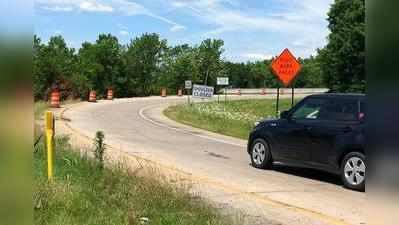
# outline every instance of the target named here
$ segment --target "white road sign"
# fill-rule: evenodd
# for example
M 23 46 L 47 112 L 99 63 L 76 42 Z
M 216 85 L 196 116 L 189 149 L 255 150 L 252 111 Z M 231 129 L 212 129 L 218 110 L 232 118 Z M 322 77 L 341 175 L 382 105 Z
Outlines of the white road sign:
M 194 84 L 192 92 L 192 96 L 198 98 L 212 98 L 213 96 L 214 91 L 214 87 L 207 86 L 203 85 L 198 85 Z
M 185 83 L 185 89 L 192 89 L 192 81 L 190 80 L 186 80 Z
M 217 85 L 229 85 L 229 78 L 227 77 L 217 77 Z

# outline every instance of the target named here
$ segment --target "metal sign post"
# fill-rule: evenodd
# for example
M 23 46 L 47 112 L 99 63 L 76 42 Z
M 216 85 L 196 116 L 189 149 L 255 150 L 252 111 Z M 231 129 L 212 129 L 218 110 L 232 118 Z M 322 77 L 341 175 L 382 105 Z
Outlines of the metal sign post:
M 217 85 L 223 87 L 224 85 L 225 89 L 224 87 L 225 101 L 225 105 L 226 103 L 226 88 L 229 84 L 229 77 L 217 77 Z M 219 95 L 220 95 L 218 92 L 218 104 L 219 102 Z
M 279 106 L 280 92 L 280 87 L 278 87 L 277 90 L 277 94 L 276 109 L 276 118 L 279 118 Z
M 190 95 L 191 95 L 190 91 L 192 88 L 192 81 L 190 80 L 186 80 L 185 83 L 185 88 L 188 92 L 188 103 L 190 106 Z
M 226 106 L 227 98 L 227 87 L 225 87 L 224 90 L 225 100 L 224 98 L 225 102 L 224 100 Z
M 188 96 L 187 94 L 188 98 L 188 105 L 190 105 L 190 97 L 191 93 L 190 92 L 190 88 L 188 91 Z
M 292 93 L 291 100 L 291 107 L 295 106 L 294 105 L 294 85 L 292 85 L 292 91 L 291 95 Z
M 232 87 L 230 86 L 225 86 L 224 91 L 224 111 L 226 111 L 227 99 L 227 89 Z

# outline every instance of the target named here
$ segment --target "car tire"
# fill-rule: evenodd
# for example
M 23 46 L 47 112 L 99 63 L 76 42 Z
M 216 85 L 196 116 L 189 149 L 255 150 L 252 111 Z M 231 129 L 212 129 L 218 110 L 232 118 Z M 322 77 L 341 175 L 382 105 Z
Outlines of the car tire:
M 351 189 L 359 191 L 365 191 L 366 173 L 366 160 L 365 155 L 359 152 L 351 152 L 344 157 L 341 164 L 341 178 L 345 187 Z
M 270 146 L 265 140 L 261 139 L 257 139 L 255 140 L 254 140 L 251 146 L 250 156 L 252 164 L 253 167 L 261 169 L 271 169 L 273 161 L 270 149 Z

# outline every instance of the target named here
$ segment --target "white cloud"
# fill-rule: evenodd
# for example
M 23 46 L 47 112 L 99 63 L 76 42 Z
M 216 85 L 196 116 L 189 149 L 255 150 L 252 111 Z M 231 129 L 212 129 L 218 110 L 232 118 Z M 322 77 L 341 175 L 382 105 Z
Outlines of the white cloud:
M 126 0 L 113 0 L 109 1 L 112 2 L 115 7 L 118 11 L 123 13 L 128 16 L 141 15 L 147 15 L 151 12 L 148 9 L 141 5 L 135 2 L 131 2 Z
M 124 36 L 129 35 L 129 32 L 125 30 L 121 30 L 119 33 Z
M 328 32 L 326 19 L 329 7 L 333 0 L 302 0 L 298 1 L 286 0 L 269 0 L 268 2 L 277 6 L 273 9 L 263 9 L 251 7 L 246 1 L 237 2 L 236 0 L 172 0 L 170 7 L 177 9 L 184 9 L 194 17 L 198 18 L 200 22 L 212 29 L 202 33 L 202 38 L 214 37 L 221 38 L 228 33 L 259 32 L 265 34 L 269 33 L 271 36 L 280 38 L 276 42 L 291 48 L 302 57 L 307 56 L 312 53 L 307 49 L 315 49 L 321 47 L 325 44 Z
M 85 12 L 93 12 L 116 13 L 128 16 L 145 15 L 164 22 L 171 25 L 170 31 L 178 31 L 184 29 L 184 27 L 176 22 L 169 19 L 153 12 L 142 5 L 132 1 L 126 0 L 35 0 L 35 3 L 41 7 L 39 8 L 56 11 L 55 10 L 61 11 L 62 9 L 70 11 L 79 10 Z
M 140 15 L 144 15 L 157 19 L 166 23 L 173 26 L 170 29 L 171 32 L 178 31 L 184 29 L 185 29 L 185 27 L 165 17 L 159 15 L 152 12 L 148 9 L 141 5 L 135 2 L 131 2 L 126 0 L 110 0 L 115 4 L 115 8 L 116 8 L 120 11 L 129 16 Z
M 177 32 L 185 29 L 185 27 L 181 25 L 175 24 L 177 25 L 172 26 L 170 29 L 170 31 L 175 32 Z
M 83 1 L 79 6 L 79 7 L 82 11 L 97 12 L 112 12 L 115 10 L 111 6 L 95 2 L 96 1 Z
M 117 24 L 117 27 L 123 30 L 128 30 L 128 27 L 122 24 Z
M 203 21 L 208 24 L 212 24 L 217 26 L 217 28 L 209 32 L 209 34 L 218 34 L 231 31 L 245 30 L 268 31 L 282 31 L 286 30 L 288 31 L 299 32 L 300 30 L 307 31 L 311 30 L 312 26 L 304 21 L 320 23 L 320 20 L 323 24 L 328 8 L 328 4 L 333 0 L 322 0 L 318 1 L 310 0 L 304 0 L 306 4 L 299 0 L 300 3 L 295 3 L 293 7 L 286 8 L 280 12 L 276 12 L 272 14 L 259 13 L 256 9 L 247 9 L 243 10 L 236 1 L 230 0 L 203 0 L 199 1 L 187 0 L 174 0 L 171 4 L 175 7 L 181 8 L 184 7 L 192 11 L 194 15 L 199 17 Z M 281 6 L 288 5 L 293 1 L 281 0 L 274 0 L 279 1 Z M 274 4 L 279 4 L 279 2 L 275 2 Z M 320 2 L 315 4 L 314 2 Z
M 59 12 L 69 12 L 73 10 L 73 8 L 71 7 L 65 7 L 57 6 L 53 7 L 46 6 L 42 7 L 42 9 L 50 11 Z
M 311 56 L 315 57 L 319 54 L 317 50 L 312 50 Z
M 81 48 L 80 47 L 81 43 L 69 40 L 65 40 L 65 41 L 67 45 L 67 46 L 77 49 Z
M 254 53 L 244 53 L 246 54 L 241 54 L 241 57 L 246 58 L 250 60 L 260 60 L 271 59 L 273 56 L 270 54 Z
M 38 5 L 42 6 L 41 8 L 46 10 L 55 11 L 65 11 L 67 12 L 81 10 L 79 11 L 92 12 L 113 12 L 114 10 L 111 4 L 107 4 L 112 1 L 92 0 L 35 0 L 35 4 Z
M 52 32 L 56 35 L 62 35 L 63 33 L 63 31 L 61 30 L 55 30 Z
M 295 24 L 288 23 L 287 21 L 270 18 L 264 17 L 259 17 L 250 15 L 246 15 L 241 12 L 237 11 L 224 11 L 226 12 L 215 13 L 213 17 L 211 18 L 208 17 L 207 20 L 214 21 L 218 28 L 214 29 L 207 33 L 210 35 L 217 35 L 225 32 L 236 31 L 279 31 L 283 28 L 290 29 L 295 29 Z
M 302 41 L 298 40 L 297 40 L 293 42 L 292 45 L 298 47 L 305 47 L 306 45 L 307 44 Z
M 174 7 L 181 8 L 179 7 L 184 7 L 187 5 L 183 2 L 171 2 L 171 5 Z

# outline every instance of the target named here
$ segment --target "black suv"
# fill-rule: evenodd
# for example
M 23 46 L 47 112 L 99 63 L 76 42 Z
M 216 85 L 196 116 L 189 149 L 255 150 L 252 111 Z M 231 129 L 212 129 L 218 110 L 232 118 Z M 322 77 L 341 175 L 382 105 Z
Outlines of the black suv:
M 345 187 L 361 191 L 364 191 L 365 185 L 366 170 L 365 147 L 365 116 L 364 109 L 366 96 L 359 94 L 321 94 L 306 97 L 293 107 L 291 110 L 282 112 L 279 119 L 273 120 L 265 120 L 258 122 L 253 130 L 250 134 L 248 144 L 248 152 L 254 167 L 264 169 L 271 168 L 273 164 L 277 162 L 292 166 L 318 169 L 340 175 Z

